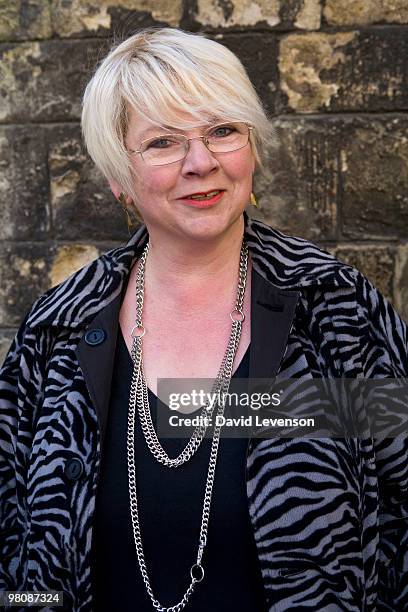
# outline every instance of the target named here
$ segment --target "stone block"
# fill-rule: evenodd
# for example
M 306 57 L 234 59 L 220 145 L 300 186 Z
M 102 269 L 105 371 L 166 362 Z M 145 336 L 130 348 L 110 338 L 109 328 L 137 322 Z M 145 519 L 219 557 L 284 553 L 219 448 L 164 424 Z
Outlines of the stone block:
M 197 0 L 195 4 L 194 19 L 199 23 L 207 27 L 218 28 L 233 28 L 238 29 L 256 27 L 263 27 L 281 29 L 290 29 L 295 28 L 309 30 L 320 28 L 321 12 L 321 0 L 272 0 L 238 0 L 227 2 L 223 0 Z
M 321 24 L 321 14 L 322 8 L 320 0 L 304 0 L 300 4 L 296 0 L 293 2 L 287 2 L 283 1 L 281 7 L 283 9 L 288 8 L 294 11 L 289 13 L 289 19 L 285 19 L 285 13 L 282 20 L 286 30 L 292 22 L 295 28 L 303 30 L 316 30 L 320 28 Z M 284 23 L 288 20 L 288 24 Z
M 323 14 L 326 22 L 330 25 L 337 26 L 364 25 L 368 25 L 376 23 L 408 23 L 408 5 L 406 0 L 326 0 Z
M 392 302 L 394 299 L 393 285 L 394 281 L 395 253 L 394 248 L 380 246 L 366 245 L 341 245 L 335 249 L 334 254 L 338 259 L 356 268 L 365 275 L 380 292 Z
M 47 145 L 44 136 L 44 129 L 40 126 L 19 125 L 21 126 L 0 126 L 0 206 L 2 221 L 0 228 L 0 239 L 4 240 L 8 239 L 21 241 L 28 240 L 40 240 L 45 238 L 50 230 L 48 178 L 47 165 Z
M 408 39 L 405 28 L 397 26 L 356 31 L 345 31 L 333 33 L 317 32 L 302 34 L 290 34 L 280 41 L 279 68 L 283 95 L 280 112 L 290 110 L 298 112 L 311 113 L 319 110 L 330 111 L 390 111 L 408 108 L 408 74 L 406 70 L 406 58 L 408 51 Z
M 48 289 L 61 283 L 72 274 L 104 253 L 118 245 L 112 241 L 97 244 L 86 243 L 55 244 L 9 243 L 3 244 L 0 257 L 0 327 L 18 327 L 34 302 Z
M 280 0 L 236 0 L 233 2 L 226 2 L 223 0 L 197 0 L 197 11 L 195 17 L 197 22 L 205 26 L 211 26 L 215 28 L 224 28 L 236 26 L 241 27 L 248 27 L 262 24 L 269 27 L 277 26 L 280 22 Z
M 128 237 L 126 227 L 126 218 L 119 204 L 110 191 L 107 182 L 95 167 L 93 162 L 86 153 L 81 141 L 80 125 L 70 124 L 63 124 L 56 126 L 49 126 L 47 135 L 49 147 L 48 159 L 51 206 L 54 232 L 57 238 L 65 240 L 113 240 L 126 241 Z
M 2 101 L 0 108 L 0 122 L 50 121 L 55 122 L 80 118 L 82 96 L 85 85 L 94 67 L 97 55 L 102 44 L 97 41 L 53 41 L 43 42 L 30 42 L 18 44 L 0 44 L 0 94 Z
M 408 197 L 406 191 L 408 179 L 408 120 L 402 116 L 394 117 L 347 116 L 343 117 L 324 116 L 317 118 L 280 118 L 273 121 L 275 136 L 270 148 L 267 177 L 257 176 L 254 185 L 262 207 L 261 212 L 253 211 L 253 215 L 282 230 L 315 241 L 331 241 L 340 238 L 360 240 L 395 240 L 408 238 Z
M 65 280 L 71 275 L 95 259 L 99 257 L 101 253 L 97 247 L 93 245 L 81 244 L 67 244 L 55 246 L 51 254 L 49 270 L 49 282 L 51 287 L 59 284 Z
M 397 252 L 395 283 L 396 307 L 406 323 L 408 324 L 408 244 L 405 243 L 399 246 Z
M 52 20 L 54 32 L 60 37 L 105 36 L 114 31 L 116 36 L 125 36 L 139 28 L 161 24 L 175 27 L 179 25 L 182 16 L 183 8 L 183 0 L 121 0 L 102 0 L 96 3 L 91 0 L 51 0 L 52 8 Z
M 50 287 L 48 274 L 49 268 L 49 249 L 45 244 L 36 245 L 28 243 L 5 243 L 2 247 L 0 254 L 0 326 L 19 326 L 22 320 L 36 299 Z
M 16 0 L 10 1 L 4 0 L 0 2 L 0 41 L 4 41 L 32 39 L 44 39 L 52 36 L 51 21 L 51 13 L 48 1 L 40 0 Z
M 77 242 L 54 244 L 49 248 L 48 267 L 48 281 L 49 287 L 53 287 L 63 282 L 70 276 L 91 262 L 98 258 L 112 249 L 124 246 L 129 239 L 128 235 L 119 242 L 111 240 L 101 241 L 96 242 L 96 236 L 92 236 L 90 242 Z
M 349 239 L 403 239 L 408 237 L 408 120 L 402 116 L 397 118 L 355 117 L 344 122 L 343 135 L 340 145 L 342 184 L 341 209 L 341 227 L 343 236 Z
M 277 95 L 279 95 L 279 78 L 277 62 L 278 49 L 277 42 L 275 35 L 267 33 L 260 35 L 255 33 L 251 34 L 231 34 L 225 35 L 221 33 L 214 36 L 215 40 L 228 47 L 231 51 L 237 55 L 243 64 L 258 94 L 261 98 L 267 111 L 272 114 L 277 105 Z
M 323 118 L 317 120 L 295 119 L 274 119 L 275 137 L 270 147 L 267 177 L 256 176 L 254 186 L 261 208 L 259 212 L 251 208 L 251 215 L 286 233 L 299 236 L 314 241 L 335 239 L 337 231 L 338 165 L 338 150 L 339 128 L 335 121 L 328 122 Z

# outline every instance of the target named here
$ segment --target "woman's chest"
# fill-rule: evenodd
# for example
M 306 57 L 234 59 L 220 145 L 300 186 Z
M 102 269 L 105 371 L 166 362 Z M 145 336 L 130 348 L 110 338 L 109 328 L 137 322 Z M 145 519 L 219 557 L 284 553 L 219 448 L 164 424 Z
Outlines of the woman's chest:
M 195 328 L 187 325 L 176 325 L 170 320 L 165 326 L 160 325 L 153 329 L 146 328 L 146 333 L 143 339 L 143 369 L 147 385 L 155 394 L 157 390 L 157 378 L 215 378 L 218 372 L 227 349 L 231 330 L 231 319 L 228 323 L 211 326 L 204 323 L 202 327 L 196 326 Z M 250 342 L 250 324 L 249 319 L 243 323 L 240 341 L 235 355 L 233 372 L 236 370 L 246 351 Z M 131 352 L 133 340 L 131 336 L 131 328 L 123 319 L 120 323 L 122 332 L 129 352 Z
M 169 295 L 156 291 L 151 295 L 145 296 L 142 319 L 146 332 L 143 338 L 143 370 L 148 388 L 157 394 L 157 378 L 207 378 L 214 379 L 218 374 L 229 344 L 232 330 L 232 321 L 230 315 L 234 305 L 231 301 L 232 291 L 226 291 L 224 295 L 215 296 L 210 305 L 201 305 L 193 311 L 182 301 L 178 307 L 169 308 Z M 131 333 L 136 320 L 137 312 L 133 274 L 129 281 L 119 314 L 119 324 L 128 349 L 131 354 L 133 341 Z M 241 329 L 241 336 L 234 359 L 233 372 L 237 369 L 249 345 L 251 337 L 251 280 L 249 274 L 242 309 L 245 316 Z

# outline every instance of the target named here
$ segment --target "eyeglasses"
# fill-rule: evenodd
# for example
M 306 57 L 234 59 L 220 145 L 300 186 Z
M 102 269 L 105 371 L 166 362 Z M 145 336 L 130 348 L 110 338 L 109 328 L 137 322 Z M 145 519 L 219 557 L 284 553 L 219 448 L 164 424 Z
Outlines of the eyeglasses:
M 184 135 L 167 133 L 147 139 L 141 142 L 139 150 L 129 150 L 130 153 L 136 153 L 140 154 L 144 162 L 150 165 L 159 166 L 173 163 L 181 160 L 185 158 L 189 149 L 189 144 L 191 140 L 200 139 L 203 141 L 208 150 L 214 153 L 225 153 L 235 151 L 244 147 L 248 144 L 250 133 L 254 128 L 243 122 L 229 122 L 216 125 L 209 128 L 205 131 L 203 135 L 192 138 L 188 138 Z

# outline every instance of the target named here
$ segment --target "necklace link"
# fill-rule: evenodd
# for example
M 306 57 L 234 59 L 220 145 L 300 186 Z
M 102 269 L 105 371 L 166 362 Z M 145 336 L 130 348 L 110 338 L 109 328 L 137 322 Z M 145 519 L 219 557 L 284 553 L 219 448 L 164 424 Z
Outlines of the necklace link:
M 200 418 L 200 425 L 195 428 L 192 435 L 183 451 L 175 458 L 169 458 L 159 441 L 152 421 L 148 397 L 148 390 L 143 370 L 142 355 L 143 337 L 147 331 L 142 323 L 142 317 L 144 297 L 144 279 L 145 265 L 149 247 L 148 242 L 142 254 L 136 280 L 136 321 L 131 333 L 133 340 L 131 355 L 134 364 L 129 399 L 127 438 L 127 456 L 130 508 L 133 532 L 139 566 L 146 589 L 154 608 L 160 612 L 181 612 L 187 604 L 196 584 L 204 579 L 204 571 L 202 560 L 207 542 L 207 534 L 218 450 L 222 425 L 215 425 L 214 430 L 206 482 L 196 564 L 190 567 L 191 582 L 180 602 L 172 607 L 164 607 L 154 596 L 148 575 L 142 543 L 138 510 L 134 442 L 136 406 L 145 440 L 150 451 L 158 462 L 170 468 L 179 467 L 189 460 L 197 451 L 208 428 L 208 422 L 214 410 L 215 403 L 210 407 L 207 402 L 202 408 L 200 417 L 207 416 L 208 420 Z M 225 397 L 229 389 L 236 352 L 241 338 L 242 324 L 245 318 L 243 311 L 243 303 L 245 292 L 248 262 L 248 247 L 243 240 L 240 253 L 239 276 L 235 307 L 229 314 L 232 322 L 230 335 L 225 354 L 211 391 L 218 394 L 218 405 L 217 416 L 223 416 L 225 405 Z M 223 421 L 216 419 L 216 423 Z M 136 329 L 139 333 L 133 334 Z

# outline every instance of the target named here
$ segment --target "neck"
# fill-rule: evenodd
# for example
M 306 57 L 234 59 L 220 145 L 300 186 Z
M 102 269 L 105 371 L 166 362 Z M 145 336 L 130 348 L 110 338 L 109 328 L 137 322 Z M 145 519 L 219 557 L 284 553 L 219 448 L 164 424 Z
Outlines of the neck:
M 239 272 L 239 266 L 240 254 L 244 229 L 244 220 L 242 215 L 224 236 L 217 237 L 215 241 L 185 242 L 165 241 L 162 236 L 156 241 L 155 236 L 149 233 L 149 252 L 146 263 L 145 276 L 145 290 L 147 294 L 165 296 L 164 310 L 176 308 L 190 313 L 204 309 L 216 309 L 218 303 L 221 308 L 227 302 L 234 301 Z M 247 268 L 250 273 L 250 261 Z

